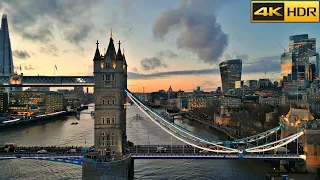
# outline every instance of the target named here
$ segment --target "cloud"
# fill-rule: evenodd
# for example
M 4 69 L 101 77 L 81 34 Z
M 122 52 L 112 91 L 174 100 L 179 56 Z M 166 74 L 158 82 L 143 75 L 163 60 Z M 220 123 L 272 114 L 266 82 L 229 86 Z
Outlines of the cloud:
M 204 81 L 202 84 L 202 86 L 211 86 L 217 84 L 215 82 L 211 81 Z
M 33 65 L 24 65 L 24 70 L 29 71 L 36 69 L 33 67 L 31 66 Z
M 43 47 L 40 47 L 40 52 L 41 52 L 52 55 L 53 56 L 58 57 L 58 53 L 59 51 L 57 47 L 53 44 L 47 44 Z
M 264 73 L 265 71 L 272 72 L 280 72 L 280 56 L 278 55 L 274 55 L 276 56 L 271 56 L 256 58 L 255 60 L 247 61 L 243 64 L 243 73 L 241 74 L 252 73 Z
M 179 49 L 183 49 L 195 53 L 203 62 L 211 64 L 217 62 L 223 53 L 228 44 L 228 35 L 223 32 L 221 28 L 220 24 L 217 23 L 215 13 L 216 8 L 219 6 L 221 1 L 213 0 L 200 0 L 202 1 L 194 0 L 181 0 L 180 8 L 174 9 L 168 9 L 161 13 L 157 19 L 153 26 L 153 35 L 155 39 L 162 40 L 169 32 L 176 31 L 178 32 L 179 36 L 176 41 L 176 44 Z
M 131 70 L 131 71 L 136 72 L 138 72 L 137 68 L 135 67 L 134 66 Z
M 13 56 L 19 59 L 27 59 L 31 57 L 31 55 L 25 50 L 14 50 L 12 54 Z
M 144 70 L 148 71 L 150 70 L 154 70 L 162 67 L 165 68 L 168 66 L 168 65 L 158 58 L 154 57 L 150 58 L 145 58 L 140 61 L 141 66 Z
M 53 44 L 52 42 L 55 38 L 55 34 L 62 35 L 65 40 L 78 46 L 83 41 L 86 39 L 92 30 L 97 29 L 91 22 L 92 13 L 92 9 L 99 6 L 104 0 L 97 0 L 93 3 L 86 0 L 69 1 L 61 0 L 34 0 L 30 1 L 12 0 L 1 0 L 0 5 L 1 9 L 7 13 L 10 25 L 13 29 L 12 30 L 20 35 L 25 39 L 44 44 Z M 42 48 L 50 49 L 50 46 L 43 46 Z M 57 30 L 63 33 L 55 33 L 55 30 Z M 42 52 L 50 52 L 50 50 L 45 50 Z
M 280 63 L 279 56 L 270 56 L 268 57 L 263 57 L 257 58 L 248 62 L 243 63 L 243 68 L 242 75 L 247 74 L 252 74 L 263 73 L 266 71 L 271 72 L 275 72 L 275 73 L 280 71 Z M 161 78 L 173 76 L 177 76 L 196 75 L 220 75 L 220 71 L 219 68 L 213 68 L 209 69 L 192 70 L 170 71 L 164 72 L 145 74 L 130 72 L 128 72 L 128 78 L 131 79 L 144 79 Z M 206 82 L 204 83 L 210 83 L 208 82 L 210 81 Z
M 162 59 L 165 58 L 173 59 L 178 57 L 179 56 L 172 51 L 170 50 L 162 50 L 156 54 L 158 58 Z
M 243 62 L 248 60 L 249 58 L 247 54 L 233 53 L 232 55 L 228 54 L 225 55 L 225 59 L 227 60 L 234 59 L 241 59 Z

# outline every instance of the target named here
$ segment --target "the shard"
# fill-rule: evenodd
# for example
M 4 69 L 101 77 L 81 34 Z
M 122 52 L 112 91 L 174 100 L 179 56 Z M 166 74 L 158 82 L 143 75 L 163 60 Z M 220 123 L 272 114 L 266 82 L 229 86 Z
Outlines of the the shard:
M 14 73 L 14 68 L 13 63 L 12 52 L 9 34 L 9 30 L 8 26 L 7 15 L 5 14 L 3 14 L 1 23 L 0 34 L 0 75 L 13 75 Z

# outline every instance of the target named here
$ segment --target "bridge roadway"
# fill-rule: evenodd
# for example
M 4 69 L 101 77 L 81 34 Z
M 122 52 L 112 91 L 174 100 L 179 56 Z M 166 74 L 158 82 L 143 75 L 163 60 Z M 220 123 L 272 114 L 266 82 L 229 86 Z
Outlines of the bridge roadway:
M 134 159 L 240 159 L 263 160 L 288 160 L 299 161 L 304 159 L 306 155 L 286 154 L 262 153 L 232 154 L 224 153 L 200 153 L 198 149 L 191 147 L 193 146 L 173 145 L 171 150 L 171 145 L 160 145 L 166 148 L 166 152 L 157 152 L 157 145 L 137 145 L 128 149 Z M 36 159 L 43 160 L 56 161 L 76 164 L 81 165 L 80 161 L 85 152 L 78 147 L 76 153 L 68 153 L 69 147 L 64 147 L 54 148 L 50 147 L 46 148 L 29 148 L 29 151 L 27 147 L 23 148 L 24 152 L 17 151 L 16 153 L 0 153 L 0 160 L 9 159 L 21 158 L 22 159 Z M 45 154 L 38 154 L 37 151 L 42 149 L 45 149 L 49 152 Z M 74 160 L 76 162 L 71 162 Z

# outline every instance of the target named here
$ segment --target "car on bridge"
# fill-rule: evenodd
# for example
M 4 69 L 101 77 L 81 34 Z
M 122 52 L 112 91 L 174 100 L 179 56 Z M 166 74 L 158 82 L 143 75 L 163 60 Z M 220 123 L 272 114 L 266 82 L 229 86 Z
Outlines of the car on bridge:
M 78 151 L 75 149 L 71 149 L 66 152 L 68 153 L 76 153 Z
M 47 152 L 47 150 L 43 150 L 45 149 L 37 151 L 38 154 L 46 154 Z
M 161 146 L 158 146 L 157 149 L 156 153 L 157 151 L 157 153 L 166 152 L 167 150 L 167 149 Z
M 200 150 L 199 153 L 202 153 L 207 154 L 209 152 L 206 150 Z

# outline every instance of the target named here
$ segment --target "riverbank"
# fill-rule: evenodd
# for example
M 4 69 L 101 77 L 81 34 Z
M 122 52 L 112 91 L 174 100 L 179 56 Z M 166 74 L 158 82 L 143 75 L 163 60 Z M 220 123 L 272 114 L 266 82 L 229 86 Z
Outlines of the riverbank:
M 72 112 L 60 111 L 62 112 L 51 113 L 46 115 L 42 115 L 36 116 L 30 119 L 18 119 L 3 121 L 0 125 L 0 129 L 16 127 L 24 125 L 29 125 L 42 123 L 51 121 L 59 119 L 62 117 L 73 115 Z
M 207 126 L 211 129 L 214 129 L 224 134 L 228 137 L 229 137 L 230 141 L 231 140 L 239 139 L 242 138 L 232 133 L 231 130 L 223 125 L 219 125 L 214 123 L 208 123 L 200 120 L 196 118 L 191 117 L 187 115 L 185 115 L 183 116 L 189 120 L 194 121 L 195 121 L 199 123 Z

